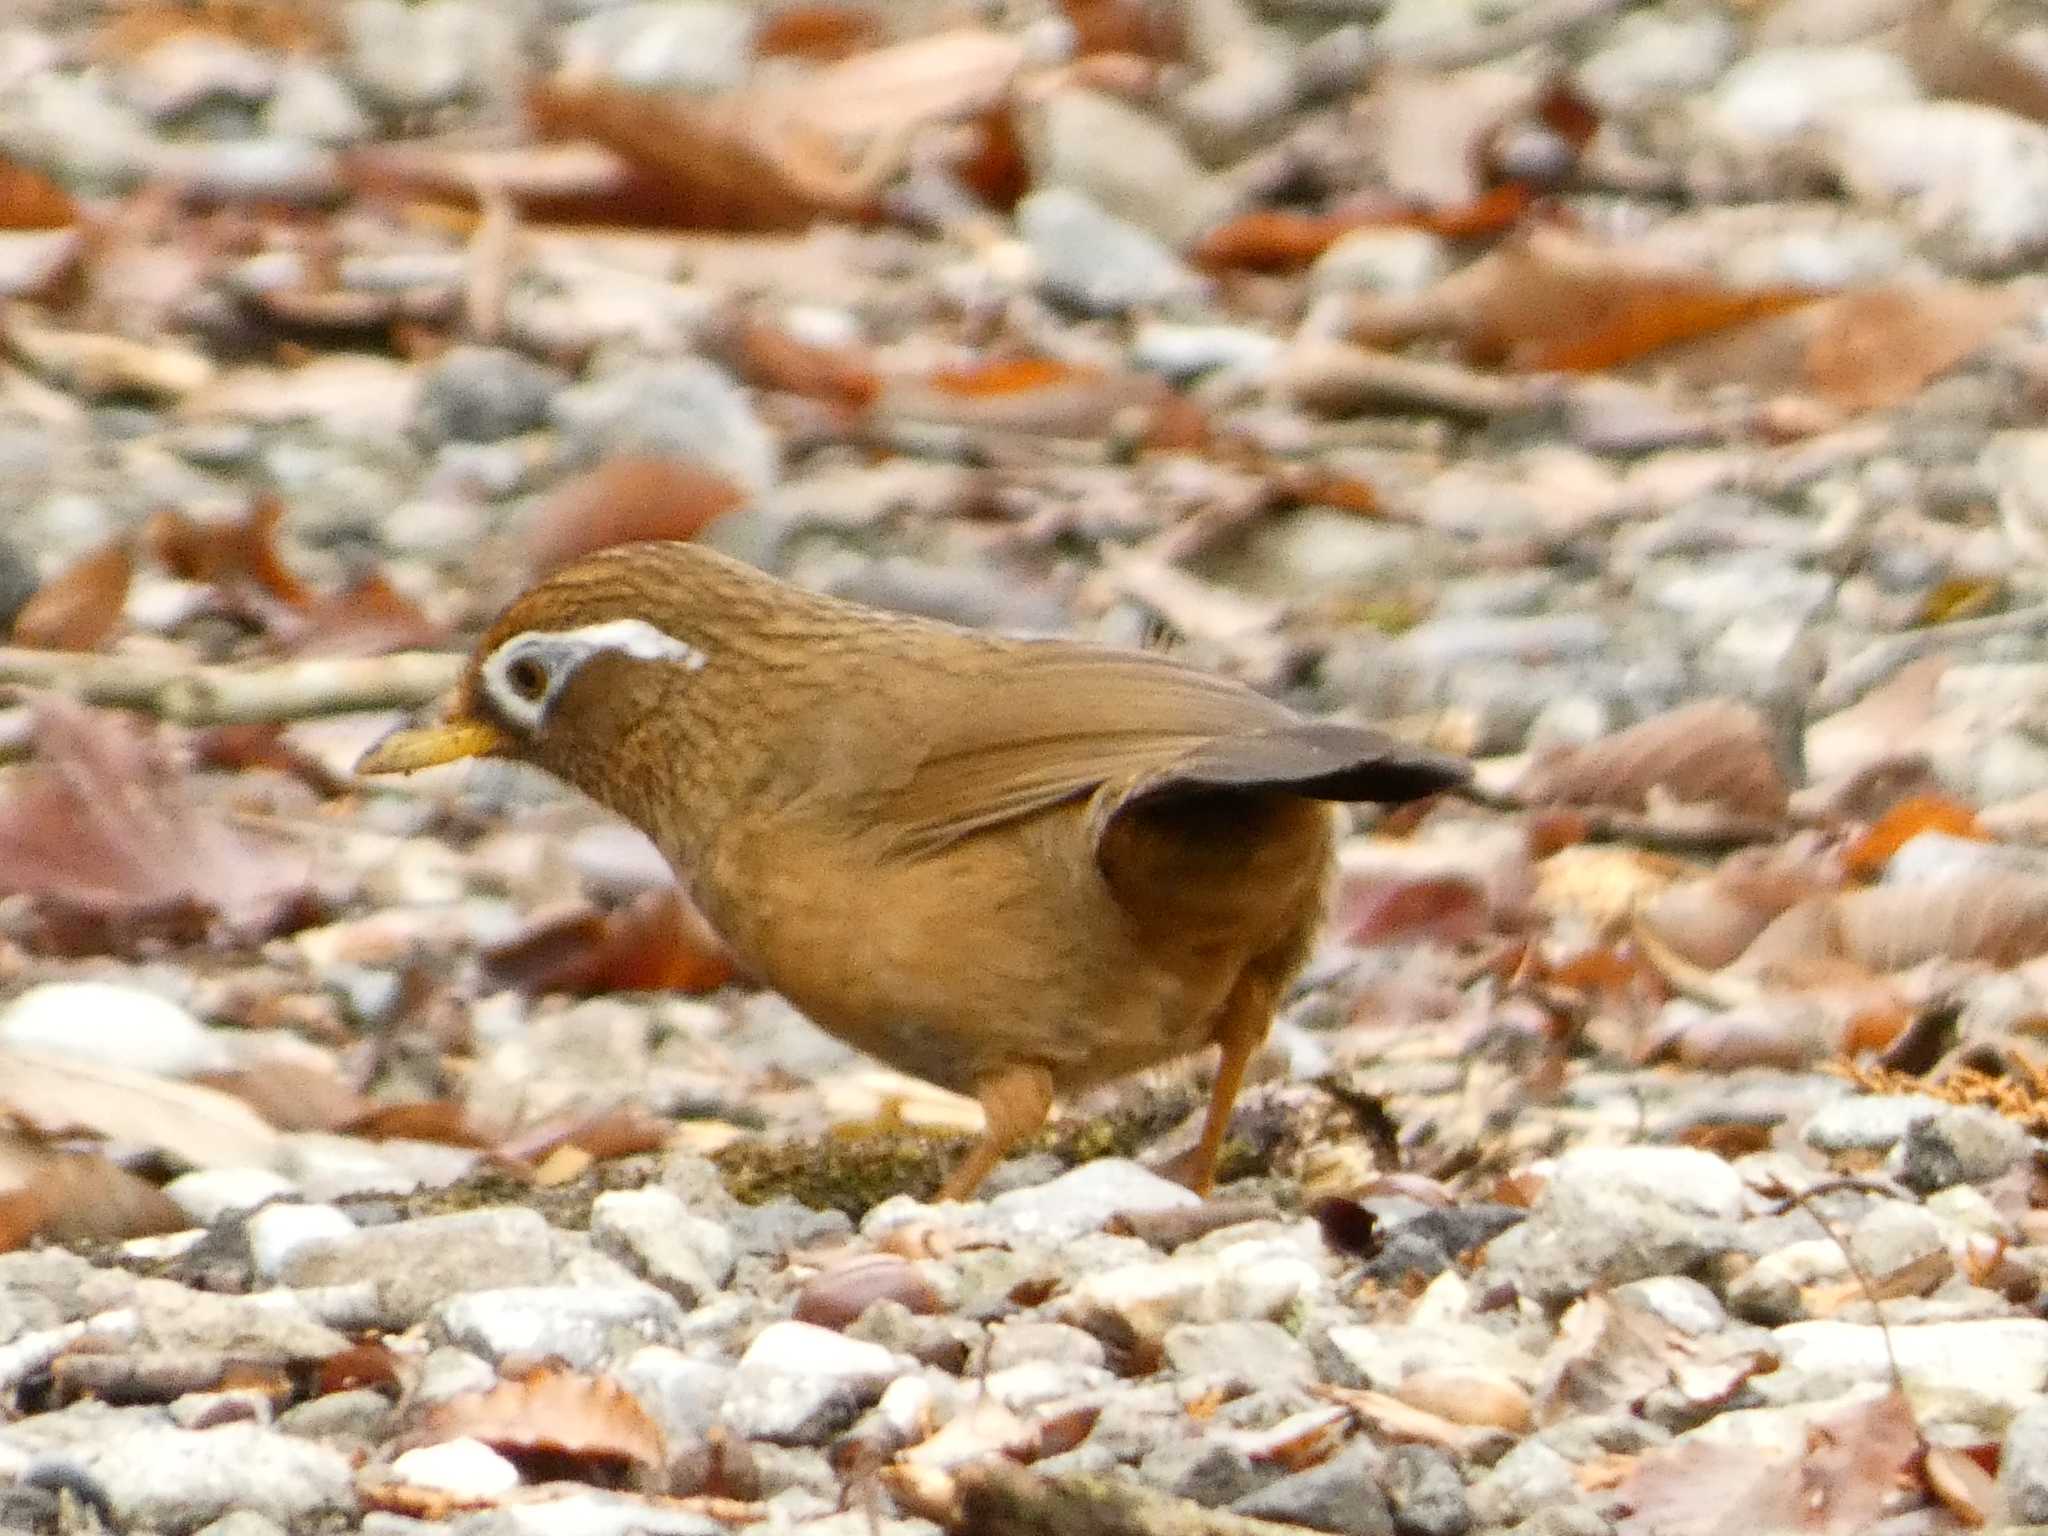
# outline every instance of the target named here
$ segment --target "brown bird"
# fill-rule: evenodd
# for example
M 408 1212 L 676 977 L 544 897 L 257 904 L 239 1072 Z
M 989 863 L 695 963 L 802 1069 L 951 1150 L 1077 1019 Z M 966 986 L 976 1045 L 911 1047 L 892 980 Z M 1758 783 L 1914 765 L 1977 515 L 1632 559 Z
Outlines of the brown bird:
M 833 1035 L 901 1070 L 980 1100 L 987 1130 L 945 1183 L 945 1197 L 962 1198 L 1047 1117 L 1053 1098 L 1218 1044 L 1220 1067 L 1188 1182 L 1206 1193 L 1246 1068 L 1315 936 L 1334 859 L 1334 800 L 1406 802 L 1462 783 L 1465 764 L 1363 728 L 1311 721 L 1245 687 L 1163 656 L 1063 640 L 1002 638 L 815 595 L 694 545 L 655 542 L 608 549 L 560 570 L 511 603 L 481 640 L 442 724 L 397 731 L 366 754 L 360 772 L 399 772 L 474 756 L 536 764 L 643 829 L 743 964 Z

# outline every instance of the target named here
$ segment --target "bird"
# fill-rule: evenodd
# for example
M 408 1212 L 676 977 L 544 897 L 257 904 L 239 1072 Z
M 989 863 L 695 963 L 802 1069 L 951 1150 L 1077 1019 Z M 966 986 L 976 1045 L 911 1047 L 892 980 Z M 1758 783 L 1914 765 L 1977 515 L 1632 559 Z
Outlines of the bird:
M 815 593 L 694 543 L 650 542 L 609 547 L 556 570 L 510 602 L 482 635 L 438 721 L 396 728 L 358 762 L 363 775 L 405 772 L 464 759 L 508 759 L 541 769 L 644 831 L 743 968 L 836 1038 L 902 1072 L 979 1100 L 986 1126 L 943 1181 L 941 1199 L 969 1199 L 997 1165 L 1045 1124 L 1056 1099 L 1218 1046 L 1218 1066 L 1199 1139 L 1178 1172 L 1206 1196 L 1246 1072 L 1318 934 L 1335 863 L 1338 801 L 1406 803 L 1459 787 L 1470 764 L 1371 728 L 1312 719 L 1249 687 L 1157 651 L 968 629 Z

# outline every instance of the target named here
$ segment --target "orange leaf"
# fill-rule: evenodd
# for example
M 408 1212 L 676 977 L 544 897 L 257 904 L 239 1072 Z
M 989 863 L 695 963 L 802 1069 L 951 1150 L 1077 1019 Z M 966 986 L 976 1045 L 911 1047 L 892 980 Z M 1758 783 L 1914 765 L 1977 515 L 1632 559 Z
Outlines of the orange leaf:
M 1930 795 L 1908 797 L 1894 806 L 1859 838 L 1843 856 L 1848 873 L 1860 879 L 1875 879 L 1901 847 L 1921 832 L 1932 831 L 1959 838 L 1989 840 L 1970 808 L 1952 800 Z
M 4 156 L 0 156 L 0 231 L 41 231 L 65 228 L 77 222 L 80 210 L 68 193 L 44 175 Z
M 401 1389 L 396 1355 L 381 1342 L 367 1342 L 348 1347 L 320 1361 L 315 1379 L 315 1395 L 323 1396 L 344 1391 L 367 1389 L 383 1391 L 394 1397 L 398 1396 Z
M 1343 214 L 1309 214 L 1277 210 L 1255 210 L 1227 221 L 1208 231 L 1194 246 L 1190 259 L 1207 271 L 1293 272 L 1307 267 L 1347 233 L 1382 221 L 1372 216 Z
M 640 990 L 677 990 L 702 994 L 725 984 L 734 974 L 731 960 L 703 920 L 674 887 L 642 895 L 609 915 L 584 906 L 540 921 L 484 952 L 484 965 L 499 982 L 536 993 L 561 992 L 589 993 Z
M 1166 62 L 1178 61 L 1185 53 L 1185 39 L 1176 8 L 1156 0 L 1061 0 L 1060 8 L 1074 33 L 1073 55 L 1078 58 L 1105 53 L 1136 56 Z
M 1596 372 L 1632 362 L 1662 348 L 1810 305 L 1818 295 L 1798 290 L 1726 291 L 1702 283 L 1645 284 L 1634 291 L 1617 287 L 1595 327 L 1572 337 L 1551 336 L 1516 350 L 1514 366 L 1537 371 Z
M 767 322 L 733 311 L 708 327 L 703 343 L 710 354 L 754 387 L 805 396 L 853 416 L 868 409 L 882 386 L 864 350 L 849 346 L 826 346 L 804 341 Z
M 557 487 L 542 506 L 527 533 L 527 556 L 536 576 L 546 574 L 586 554 L 618 544 L 645 540 L 693 538 L 715 519 L 741 505 L 746 497 L 730 481 L 710 470 L 687 461 L 631 456 L 611 459 Z
M 844 59 L 879 46 L 887 39 L 881 18 L 869 8 L 839 4 L 792 4 L 763 18 L 754 36 L 753 49 L 758 57 L 797 57 L 819 64 Z
M 152 555 L 179 579 L 214 585 L 230 595 L 256 593 L 295 609 L 307 608 L 315 595 L 289 568 L 276 546 L 275 536 L 286 511 L 278 498 L 267 494 L 258 496 L 245 515 L 232 521 L 207 522 L 171 509 L 154 514 L 145 525 L 144 540 Z
M 441 643 L 444 632 L 411 599 L 396 589 L 382 572 L 371 572 L 339 592 L 319 598 L 304 615 L 304 626 L 291 635 L 291 651 L 305 655 L 368 656 Z
M 928 377 L 929 386 L 943 393 L 973 399 L 1026 393 L 1089 380 L 1094 371 L 1049 358 L 1018 358 L 936 370 Z
M 126 539 L 118 539 L 83 558 L 40 588 L 16 614 L 12 630 L 13 644 L 29 648 L 71 651 L 96 651 L 113 633 L 120 621 L 133 571 L 133 559 Z
M 1471 201 L 1460 206 L 1419 211 L 1401 222 L 1448 239 L 1471 239 L 1499 234 L 1511 228 L 1535 202 L 1535 192 L 1523 183 L 1507 182 L 1486 190 Z
M 972 123 L 972 149 L 953 166 L 954 175 L 987 206 L 1003 213 L 1013 212 L 1017 204 L 1032 188 L 1031 166 L 1017 125 L 1014 107 L 1007 101 L 992 106 Z
M 462 1148 L 477 1148 L 488 1144 L 472 1128 L 461 1106 L 451 1101 L 438 1100 L 383 1106 L 372 1110 L 349 1123 L 346 1131 L 370 1140 L 407 1140 L 433 1143 Z

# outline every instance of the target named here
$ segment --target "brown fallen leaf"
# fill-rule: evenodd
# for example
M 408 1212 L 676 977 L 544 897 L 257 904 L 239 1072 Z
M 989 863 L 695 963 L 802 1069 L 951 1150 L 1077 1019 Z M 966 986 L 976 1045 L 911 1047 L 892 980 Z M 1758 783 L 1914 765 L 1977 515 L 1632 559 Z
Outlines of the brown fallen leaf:
M 182 511 L 166 510 L 154 514 L 144 526 L 144 546 L 171 574 L 181 579 L 214 586 L 230 597 L 256 595 L 292 609 L 306 609 L 314 601 L 314 591 L 293 572 L 275 544 L 286 511 L 280 499 L 267 494 L 257 497 L 242 515 L 230 519 L 202 520 Z
M 329 1132 L 341 1129 L 365 1114 L 367 1106 L 363 1098 L 332 1071 L 310 1067 L 294 1061 L 272 1061 L 255 1070 L 246 1069 L 196 1076 L 191 1081 L 236 1097 L 278 1130 Z
M 345 1131 L 370 1141 L 410 1140 L 464 1148 L 482 1148 L 488 1142 L 472 1125 L 462 1104 L 447 1100 L 433 1100 L 372 1107 L 348 1122 Z
M 701 341 L 705 352 L 754 387 L 797 394 L 832 408 L 849 420 L 868 410 L 882 386 L 868 354 L 853 346 L 827 346 L 806 342 L 759 317 L 731 308 L 708 324 Z
M 190 782 L 169 759 L 159 733 L 120 716 L 49 695 L 34 705 L 38 758 L 0 799 L 0 892 L 30 896 L 43 941 L 67 952 L 80 953 L 79 943 L 143 946 L 156 934 L 254 939 L 300 928 L 321 914 L 309 860 L 300 853 L 250 836 L 196 796 Z
M 1738 957 L 1776 917 L 1802 901 L 1831 892 L 1843 883 L 1843 872 L 1830 855 L 1801 842 L 1778 847 L 1745 849 L 1727 856 L 1709 875 L 1673 885 L 1652 898 L 1638 913 L 1638 922 L 1693 964 L 1715 970 Z
M 2048 879 L 2003 873 L 1956 878 L 1906 886 L 1880 886 L 1813 898 L 1794 906 L 1772 922 L 1730 968 L 1734 973 L 1772 985 L 1793 988 L 1832 985 L 1859 973 L 1867 978 L 1905 970 L 1932 960 L 1972 961 L 2008 969 L 2048 952 Z
M 369 656 L 403 650 L 435 647 L 446 642 L 446 632 L 381 572 L 371 570 L 339 591 L 319 596 L 297 616 L 284 633 L 287 649 L 294 655 Z
M 1952 837 L 1988 841 L 1988 836 L 1969 807 L 1941 795 L 1919 795 L 1897 802 L 1842 854 L 1845 869 L 1853 878 L 1874 880 L 1902 847 L 1923 832 L 1933 832 Z
M 536 576 L 546 574 L 586 554 L 617 544 L 648 539 L 692 539 L 714 520 L 744 503 L 744 494 L 726 478 L 702 466 L 666 458 L 629 456 L 611 459 L 555 488 L 536 514 L 526 534 L 527 561 Z
M 272 1166 L 279 1145 L 279 1134 L 239 1100 L 216 1090 L 76 1058 L 18 1049 L 0 1049 L 0 1118 L 11 1118 L 45 1141 L 80 1135 L 150 1147 L 193 1167 Z
M 0 156 L 0 232 L 45 231 L 65 228 L 78 222 L 81 214 L 77 203 L 63 188 L 39 171 L 33 169 L 8 156 Z
M 1771 748 L 1768 730 L 1761 716 L 1749 705 L 1721 698 L 1690 705 L 1654 717 L 1582 747 L 1560 749 L 1538 757 L 1518 784 L 1518 793 L 1528 804 L 1605 805 L 1644 810 L 1656 797 L 1683 804 L 1711 806 L 1736 814 L 1768 817 L 1784 813 L 1789 791 Z
M 1616 1525 L 1620 1536 L 1747 1536 L 1758 1532 L 1798 1533 L 1802 1536 L 1852 1536 L 1871 1527 L 1890 1504 L 1922 1447 L 1911 1408 L 1895 1391 L 1827 1414 L 1808 1417 L 1802 1443 L 1794 1434 L 1747 1442 L 1692 1433 L 1640 1456 L 1631 1475 L 1615 1491 L 1615 1499 L 1627 1512 Z
M 91 651 L 99 649 L 120 624 L 133 572 L 133 558 L 127 539 L 116 539 L 86 556 L 40 587 L 15 615 L 11 634 L 12 644 L 29 648 L 68 651 Z
M 527 1482 L 570 1480 L 615 1488 L 653 1482 L 666 1466 L 667 1450 L 660 1428 L 632 1395 L 610 1377 L 585 1375 L 552 1366 L 537 1368 L 485 1391 L 457 1395 L 432 1404 L 405 1438 L 414 1446 L 461 1438 L 478 1439 L 518 1466 Z
M 124 1242 L 133 1238 L 185 1230 L 194 1222 L 156 1186 L 97 1155 L 43 1153 L 22 1187 L 0 1193 L 0 1252 L 15 1251 L 36 1238 L 66 1246 Z
M 641 894 L 610 914 L 586 906 L 541 919 L 483 952 L 483 963 L 495 983 L 535 993 L 566 992 L 586 994 L 646 990 L 708 992 L 726 984 L 735 974 L 732 960 L 709 927 L 675 886 Z
M 868 51 L 885 41 L 886 30 L 880 16 L 872 9 L 859 5 L 823 3 L 800 3 L 778 7 L 763 17 L 753 39 L 753 52 L 760 58 L 798 58 L 820 63 L 836 61 Z

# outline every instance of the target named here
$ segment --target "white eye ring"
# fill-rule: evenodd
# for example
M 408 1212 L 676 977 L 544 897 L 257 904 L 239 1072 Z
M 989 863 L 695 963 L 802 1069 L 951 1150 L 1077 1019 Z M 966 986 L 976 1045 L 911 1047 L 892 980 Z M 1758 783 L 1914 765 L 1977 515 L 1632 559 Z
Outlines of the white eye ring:
M 702 669 L 708 660 L 703 652 L 642 620 L 624 619 L 563 631 L 529 631 L 513 636 L 497 647 L 479 668 L 479 680 L 488 705 L 504 722 L 530 737 L 540 729 L 561 692 L 580 667 L 596 654 L 615 653 L 640 661 L 676 663 L 691 673 Z

